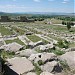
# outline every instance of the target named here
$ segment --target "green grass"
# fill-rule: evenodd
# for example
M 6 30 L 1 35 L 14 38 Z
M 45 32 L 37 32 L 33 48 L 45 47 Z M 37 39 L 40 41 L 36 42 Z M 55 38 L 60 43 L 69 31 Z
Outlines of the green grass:
M 37 42 L 41 40 L 46 44 L 49 42 L 45 40 L 40 38 L 41 37 L 39 37 L 35 35 L 27 35 L 28 39 L 29 39 L 33 42 Z
M 42 71 L 36 63 L 34 63 L 35 68 L 34 71 L 35 71 L 37 75 L 41 75 L 40 74 Z
M 46 50 L 48 51 L 46 52 L 53 53 L 59 56 L 60 55 L 66 54 L 64 53 L 66 52 L 61 50 L 55 49 L 48 49 L 50 50 Z
M 27 35 L 28 39 L 29 39 L 33 42 L 37 42 L 41 40 L 41 38 L 35 35 Z
M 10 24 L 15 26 L 12 27 L 11 25 L 12 30 L 15 30 L 19 35 L 23 35 L 26 31 L 27 30 L 37 33 L 39 32 L 33 29 L 36 28 L 42 31 L 46 31 L 45 30 L 48 32 L 53 32 L 59 35 L 62 34 L 61 37 L 58 36 L 58 37 L 50 34 L 48 35 L 49 37 L 54 39 L 58 41 L 58 40 L 63 38 L 61 38 L 63 35 L 63 34 L 67 34 L 67 35 L 72 33 L 75 34 L 75 27 L 72 27 L 71 30 L 73 32 L 68 31 L 67 27 L 66 26 L 56 25 L 44 24 L 46 23 L 43 22 L 38 22 L 40 21 L 33 23 L 29 23 L 17 22 L 13 23 L 9 22 L 11 23 L 6 23 L 6 24 L 4 28 L 3 26 L 0 26 L 0 31 L 2 34 L 3 35 L 9 35 L 13 34 L 13 32 L 6 28 L 5 27 L 6 27 Z M 28 36 L 30 40 L 31 38 L 31 41 L 35 42 L 39 41 L 39 37 L 35 36 Z M 68 46 L 70 47 L 74 47 L 75 45 L 75 43 L 72 43 Z M 61 22 L 59 19 L 58 21 L 54 19 L 51 21 L 55 21 L 56 24 L 59 22 Z M 46 43 L 48 43 L 48 41 L 44 40 L 42 40 Z M 15 27 L 17 26 L 21 28 L 19 28 Z M 22 28 L 26 30 L 19 29 Z M 28 29 L 25 28 L 26 26 L 27 28 Z M 18 29 L 19 32 L 17 32 Z M 40 34 L 43 32 L 39 33 Z M 41 41 L 41 38 L 40 39 Z M 64 39 L 65 39 L 65 38 L 64 37 Z
M 11 28 L 16 31 L 19 35 L 23 35 L 25 32 L 26 31 L 19 28 L 13 27 Z
M 46 40 L 42 39 L 42 41 L 46 44 L 50 43 Z
M 69 42 L 65 40 L 59 40 L 57 46 L 61 48 L 67 48 L 65 49 L 69 48 Z
M 14 42 L 16 42 L 21 45 L 25 45 L 22 41 L 17 38 L 18 39 L 11 40 L 7 40 L 5 41 L 7 45 L 8 44 Z
M 13 52 L 7 52 L 3 50 L 1 50 L 0 53 L 0 57 L 5 60 L 5 59 L 10 58 L 11 58 L 16 54 Z
M 74 32 L 69 32 L 67 28 L 67 26 L 61 25 L 52 25 L 54 24 L 50 25 L 48 25 L 42 24 L 44 25 L 39 24 L 41 25 L 37 25 L 37 28 L 42 29 L 44 29 L 51 32 L 53 31 L 56 32 L 56 31 L 60 33 L 64 32 L 65 33 L 75 33 L 75 27 L 73 27 L 70 29 Z
M 65 54 L 65 52 L 60 50 L 56 50 L 52 52 L 57 55 L 61 55 Z
M 13 32 L 6 28 L 2 26 L 0 26 L 0 33 L 3 35 L 1 36 L 6 35 L 12 35 L 13 33 Z
M 57 40 L 61 40 L 61 38 L 51 35 L 49 35 L 47 36 L 53 39 L 59 41 Z

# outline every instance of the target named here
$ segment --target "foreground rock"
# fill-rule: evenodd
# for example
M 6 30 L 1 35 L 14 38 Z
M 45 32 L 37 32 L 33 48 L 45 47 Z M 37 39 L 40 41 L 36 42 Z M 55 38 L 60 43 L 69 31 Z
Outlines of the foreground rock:
M 7 66 L 8 64 L 8 70 L 7 71 L 8 75 L 16 75 L 17 74 L 18 75 L 23 74 L 27 72 L 32 71 L 34 68 L 33 64 L 27 59 L 24 57 L 14 57 L 16 58 L 7 59 L 8 63 Z
M 43 72 L 39 75 L 54 75 L 54 74 L 47 72 Z
M 25 75 L 36 75 L 36 73 L 32 72 L 30 72 Z
M 5 45 L 1 46 L 0 49 L 3 49 L 7 51 L 16 52 L 20 50 L 22 47 L 23 49 L 23 46 L 15 42 Z
M 45 51 L 49 49 L 55 48 L 54 47 L 54 45 L 52 44 L 48 44 L 46 45 L 40 45 L 40 50 Z
M 41 70 L 44 71 L 52 72 L 54 69 L 56 65 L 57 67 L 58 63 L 59 62 L 53 61 L 52 62 L 48 62 L 45 64 L 41 66 Z
M 63 61 L 67 61 L 66 62 L 70 68 L 71 69 L 75 69 L 75 51 L 70 51 L 72 52 L 67 52 L 61 56 L 60 57 L 59 59 Z
M 36 54 L 32 54 L 28 59 L 37 63 L 39 60 L 42 60 L 43 62 L 53 60 L 57 58 L 57 56 L 53 53 L 38 53 Z
M 37 52 L 36 51 L 32 49 L 33 50 L 29 49 L 25 49 L 27 50 L 20 51 L 18 52 L 20 56 L 24 56 L 28 57 L 32 54 L 36 54 Z

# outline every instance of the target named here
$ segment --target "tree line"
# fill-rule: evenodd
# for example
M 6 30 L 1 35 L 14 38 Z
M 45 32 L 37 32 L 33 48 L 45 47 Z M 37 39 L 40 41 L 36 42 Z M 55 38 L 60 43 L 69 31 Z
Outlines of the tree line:
M 67 25 L 67 29 L 70 30 L 72 25 L 73 27 L 74 25 L 74 23 L 72 22 L 68 22 L 62 21 L 62 25 Z

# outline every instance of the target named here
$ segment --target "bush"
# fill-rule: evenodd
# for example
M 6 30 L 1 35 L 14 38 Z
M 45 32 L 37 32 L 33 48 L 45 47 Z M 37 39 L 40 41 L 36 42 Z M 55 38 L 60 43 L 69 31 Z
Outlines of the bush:
M 6 58 L 10 58 L 14 56 L 15 54 L 15 52 L 3 51 L 5 50 L 1 51 L 0 56 L 1 58 L 5 60 Z
M 65 70 L 69 70 L 70 72 L 70 67 L 68 65 L 66 61 L 60 61 L 60 63 L 63 69 Z
M 65 40 L 59 40 L 57 46 L 61 48 L 68 48 L 69 46 L 69 42 Z
M 35 71 L 37 75 L 41 75 L 40 74 L 42 71 L 37 64 L 34 64 L 35 68 L 35 70 L 33 71 Z
M 56 50 L 52 53 L 55 53 L 57 55 L 61 55 L 65 53 L 65 52 L 60 50 Z
M 69 22 L 67 22 L 67 29 L 70 30 L 71 28 L 71 23 Z
M 44 63 L 42 60 L 41 60 L 39 60 L 38 63 L 40 66 L 45 64 Z

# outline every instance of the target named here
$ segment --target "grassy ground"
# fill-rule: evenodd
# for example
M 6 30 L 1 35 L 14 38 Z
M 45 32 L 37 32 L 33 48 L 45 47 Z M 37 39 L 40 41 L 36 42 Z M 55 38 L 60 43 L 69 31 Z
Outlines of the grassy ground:
M 23 35 L 26 31 L 26 30 L 25 27 L 29 28 L 27 30 L 34 32 L 35 32 L 34 28 L 36 28 L 40 30 L 41 31 L 51 32 L 49 33 L 53 32 L 58 34 L 58 35 L 62 34 L 61 37 L 60 38 L 55 36 L 51 35 L 47 35 L 50 37 L 56 40 L 62 39 L 61 38 L 63 35 L 64 34 L 68 34 L 66 35 L 71 34 L 73 34 L 71 33 L 75 34 L 75 27 L 73 27 L 71 28 L 72 32 L 69 32 L 66 26 L 58 25 L 53 25 L 42 23 L 38 21 L 39 22 L 31 23 L 22 23 L 24 22 L 18 23 L 20 22 L 12 23 L 7 23 L 7 25 L 12 24 L 13 26 L 12 25 L 13 28 L 12 29 L 16 31 L 19 35 Z M 13 33 L 13 32 L 8 29 L 4 28 L 6 27 L 0 26 L 0 31 L 2 34 L 3 35 L 9 35 Z M 31 41 L 36 42 L 42 39 L 36 36 L 28 36 L 29 39 L 31 39 Z M 71 43 L 73 44 L 70 44 L 70 47 L 74 47 L 75 44 Z M 22 28 L 25 29 L 25 30 L 19 29 Z M 20 27 L 20 28 L 15 27 L 17 26 Z M 41 34 L 40 32 L 39 34 Z M 54 22 L 54 19 L 53 20 Z M 59 22 L 55 21 L 58 22 L 56 24 Z M 38 31 L 37 32 L 38 34 Z M 46 42 L 46 41 L 45 40 L 45 42 Z
M 14 42 L 16 42 L 21 45 L 25 45 L 22 41 L 17 38 L 18 39 L 11 40 L 7 40 L 5 41 L 7 45 L 8 44 Z
M 42 41 L 46 44 L 50 43 L 46 40 L 42 39 Z
M 41 38 L 35 35 L 27 35 L 28 38 L 33 42 L 37 42 L 41 40 Z
M 66 26 L 56 25 L 44 25 L 43 28 L 46 29 L 50 29 L 54 31 L 58 31 L 59 33 L 62 32 L 69 33 L 73 33 L 71 32 L 69 32 Z M 70 29 L 74 31 L 73 32 L 75 32 L 75 27 L 73 27 Z M 41 27 L 40 26 L 40 28 L 41 28 Z
M 37 42 L 41 40 L 46 44 L 49 42 L 45 40 L 40 38 L 41 37 L 39 37 L 35 35 L 27 35 L 28 38 L 33 42 Z
M 6 28 L 2 26 L 0 26 L 0 33 L 3 35 L 9 35 L 13 34 L 13 32 Z
M 75 43 L 70 43 L 69 45 L 70 49 L 71 47 L 75 47 Z
M 42 29 L 43 31 L 44 29 L 48 31 L 48 28 L 49 30 L 58 31 L 58 32 L 72 33 L 72 32 L 70 32 L 68 31 L 66 26 L 61 26 L 61 25 L 48 25 L 48 24 L 41 24 L 40 22 L 35 22 L 35 23 L 26 23 L 24 24 L 22 23 L 21 25 L 18 26 L 21 26 L 22 25 L 22 26 L 31 27 L 33 29 L 34 32 L 34 28 Z M 75 27 L 72 27 L 71 30 L 73 30 L 73 33 L 75 33 Z M 23 25 L 22 24 L 23 24 Z
M 59 41 L 57 40 L 61 40 L 61 38 L 51 35 L 49 35 L 47 36 L 53 39 Z
M 51 22 L 54 24 L 61 24 L 62 22 L 62 20 L 52 19 L 51 18 Z
M 14 57 L 15 55 L 15 53 L 13 52 L 6 52 L 5 50 L 1 50 L 0 53 L 1 58 L 5 60 L 5 59 Z
M 25 32 L 26 31 L 19 28 L 13 27 L 11 28 L 16 31 L 19 35 L 23 35 Z

